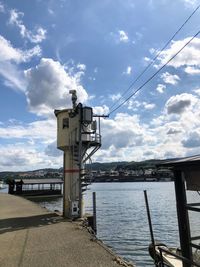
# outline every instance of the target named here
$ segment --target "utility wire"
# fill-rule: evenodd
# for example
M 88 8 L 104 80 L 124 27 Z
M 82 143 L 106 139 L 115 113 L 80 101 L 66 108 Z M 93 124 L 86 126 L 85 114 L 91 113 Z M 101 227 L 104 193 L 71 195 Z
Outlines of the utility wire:
M 140 78 L 151 66 L 156 60 L 161 53 L 169 44 L 174 38 L 181 30 L 185 25 L 197 11 L 200 7 L 200 3 L 196 8 L 184 22 L 180 27 L 166 43 L 162 48 L 155 56 L 142 72 L 140 73 L 125 91 L 122 95 L 110 108 L 112 111 L 112 109 L 119 101 L 123 99 L 123 97 L 134 85 Z
M 136 90 L 127 98 L 120 104 L 108 114 L 109 116 L 118 109 L 124 104 L 139 91 L 148 83 L 165 67 L 166 66 L 186 47 L 189 43 L 191 43 L 196 36 L 199 35 L 200 31 L 200 30 L 191 38 L 190 38 L 188 42 L 187 41 L 183 47 L 182 45 L 182 48 L 177 51 L 170 59 L 151 76 Z

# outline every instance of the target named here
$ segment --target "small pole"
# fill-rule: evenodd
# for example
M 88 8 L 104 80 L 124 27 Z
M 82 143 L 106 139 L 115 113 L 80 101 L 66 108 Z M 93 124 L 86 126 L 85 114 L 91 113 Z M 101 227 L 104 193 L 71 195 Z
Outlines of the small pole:
M 97 230 L 96 219 L 96 192 L 93 192 L 93 229 L 95 233 L 96 234 L 97 234 Z
M 148 201 L 147 192 L 148 191 L 144 190 L 145 201 L 147 213 L 149 226 L 150 233 L 152 245 L 153 246 L 153 250 L 154 260 L 155 266 L 157 266 L 156 259 L 155 243 L 153 232 L 152 224 L 151 219 L 149 206 Z

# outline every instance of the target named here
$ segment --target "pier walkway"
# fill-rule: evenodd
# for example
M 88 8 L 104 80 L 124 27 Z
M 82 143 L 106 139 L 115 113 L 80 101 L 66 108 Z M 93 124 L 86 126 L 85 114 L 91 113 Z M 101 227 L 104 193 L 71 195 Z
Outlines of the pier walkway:
M 56 213 L 50 212 L 34 203 L 20 197 L 1 193 L 0 196 L 0 266 L 5 267 L 60 267 L 64 266 L 71 267 L 107 267 L 130 266 L 119 262 L 120 260 L 97 242 L 93 240 L 91 236 L 86 229 L 82 227 L 77 223 L 67 221 Z

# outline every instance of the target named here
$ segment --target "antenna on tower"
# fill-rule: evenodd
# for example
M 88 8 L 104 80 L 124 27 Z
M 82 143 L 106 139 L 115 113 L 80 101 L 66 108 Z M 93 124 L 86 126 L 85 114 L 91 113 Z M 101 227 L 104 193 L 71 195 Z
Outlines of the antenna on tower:
M 75 109 L 77 105 L 77 102 L 76 104 L 77 99 L 76 90 L 70 90 L 69 93 L 72 94 L 72 98 L 71 98 L 73 106 L 73 109 Z

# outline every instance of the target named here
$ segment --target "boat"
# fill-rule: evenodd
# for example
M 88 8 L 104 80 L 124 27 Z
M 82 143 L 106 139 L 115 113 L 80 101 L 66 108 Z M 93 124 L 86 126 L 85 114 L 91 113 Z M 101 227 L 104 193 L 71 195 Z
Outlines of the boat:
M 174 178 L 176 201 L 178 223 L 180 243 L 180 248 L 172 248 L 162 243 L 158 243 L 154 241 L 153 231 L 148 203 L 147 195 L 146 191 L 144 192 L 148 218 L 151 237 L 151 243 L 149 246 L 149 253 L 154 261 L 155 266 L 160 267 L 160 266 L 177 267 L 194 267 L 192 266 L 200 267 L 200 234 L 197 236 L 191 236 L 191 228 L 188 211 L 193 212 L 200 212 L 200 203 L 188 203 L 186 193 L 187 190 L 200 192 L 200 155 L 197 156 L 189 157 L 176 160 L 165 161 L 159 166 L 171 168 L 174 174 Z

